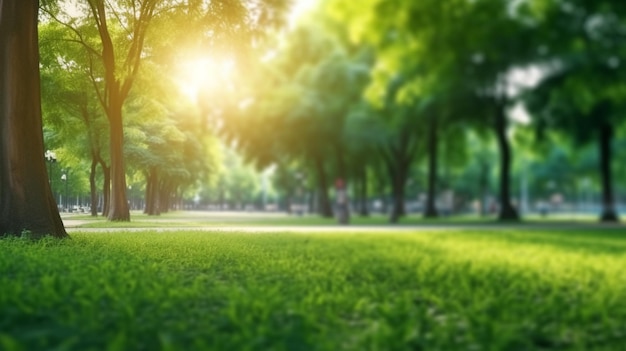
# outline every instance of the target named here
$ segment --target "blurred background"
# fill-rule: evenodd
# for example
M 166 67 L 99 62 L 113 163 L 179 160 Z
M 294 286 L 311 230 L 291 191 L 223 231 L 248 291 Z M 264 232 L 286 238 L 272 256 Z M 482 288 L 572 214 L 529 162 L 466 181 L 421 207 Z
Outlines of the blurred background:
M 626 204 L 626 69 L 626 3 L 622 0 L 350 0 L 148 1 L 123 0 L 102 2 L 102 14 L 89 5 L 69 0 L 42 4 L 39 29 L 45 142 L 49 180 L 61 211 L 100 214 L 106 212 L 111 186 L 111 105 L 122 101 L 125 193 L 130 209 L 154 215 L 173 210 L 283 212 L 295 216 L 313 215 L 349 221 L 350 216 L 382 216 L 394 223 L 406 216 L 433 218 L 555 218 L 617 221 Z M 121 101 L 111 99 L 118 85 Z

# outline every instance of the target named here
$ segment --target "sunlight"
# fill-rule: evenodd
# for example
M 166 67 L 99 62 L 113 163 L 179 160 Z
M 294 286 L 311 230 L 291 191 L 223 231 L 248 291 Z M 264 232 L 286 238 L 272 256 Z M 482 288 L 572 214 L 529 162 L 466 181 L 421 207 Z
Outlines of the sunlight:
M 296 0 L 293 4 L 290 12 L 288 16 L 288 23 L 290 28 L 293 28 L 299 19 L 305 14 L 311 11 L 317 3 L 316 0 Z
M 219 91 L 232 90 L 233 84 L 235 64 L 232 59 L 223 59 L 219 60 L 211 57 L 200 57 L 187 60 L 179 64 L 176 80 L 178 86 L 182 94 L 191 101 L 197 102 L 200 96 L 204 94 L 212 94 Z

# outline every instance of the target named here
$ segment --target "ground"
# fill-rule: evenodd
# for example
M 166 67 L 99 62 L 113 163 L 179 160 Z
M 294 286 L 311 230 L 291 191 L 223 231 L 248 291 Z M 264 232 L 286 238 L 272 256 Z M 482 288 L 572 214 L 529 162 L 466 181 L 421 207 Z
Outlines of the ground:
M 626 239 L 621 226 L 599 226 L 588 223 L 558 227 L 564 223 L 507 226 L 484 223 L 389 227 L 381 223 L 355 229 L 314 222 L 314 227 L 296 227 L 292 218 L 218 217 L 205 219 L 199 214 L 169 214 L 156 220 L 135 215 L 134 228 L 105 229 L 101 222 L 74 216 L 65 224 L 85 227 L 69 228 L 72 239 L 33 242 L 23 239 L 0 240 L 0 350 L 433 350 L 620 350 L 626 343 Z M 153 229 L 139 227 L 144 218 Z M 231 221 L 230 230 L 222 223 Z

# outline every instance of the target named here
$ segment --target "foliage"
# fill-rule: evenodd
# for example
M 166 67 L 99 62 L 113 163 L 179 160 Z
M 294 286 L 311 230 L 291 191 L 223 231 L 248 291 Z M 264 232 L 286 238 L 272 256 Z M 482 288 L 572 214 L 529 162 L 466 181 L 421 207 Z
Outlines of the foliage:
M 482 0 L 361 1 L 329 0 L 317 2 L 314 9 L 294 26 L 279 28 L 290 2 L 282 0 L 249 1 L 163 1 L 147 29 L 140 65 L 123 110 L 126 132 L 125 155 L 134 189 L 144 189 L 150 167 L 158 167 L 162 176 L 176 181 L 173 192 L 200 199 L 203 204 L 219 201 L 250 203 L 259 200 L 259 177 L 226 150 L 233 147 L 258 169 L 274 168 L 273 182 L 286 205 L 296 192 L 297 184 L 320 196 L 317 202 L 330 204 L 328 193 L 337 177 L 348 179 L 351 200 L 372 189 L 381 197 L 398 198 L 397 207 L 428 186 L 428 199 L 439 198 L 450 188 L 464 200 L 461 210 L 495 192 L 496 167 L 501 166 L 500 205 L 518 197 L 517 185 L 528 179 L 532 197 L 544 198 L 552 192 L 546 185 L 556 173 L 569 200 L 578 197 L 582 174 L 594 190 L 601 181 L 593 172 L 602 158 L 591 154 L 589 142 L 596 140 L 600 120 L 609 122 L 616 140 L 610 140 L 616 161 L 623 158 L 624 124 L 621 119 L 624 109 L 623 61 L 624 6 L 617 1 L 549 0 L 504 1 Z M 73 170 L 86 166 L 83 155 L 90 139 L 97 138 L 98 151 L 107 131 L 103 113 L 96 109 L 96 88 L 102 91 L 104 70 L 98 62 L 99 37 L 88 10 L 72 22 L 54 2 L 47 2 L 40 27 L 46 140 Z M 107 1 L 110 25 L 118 68 L 124 68 L 124 52 L 131 50 L 125 26 L 133 1 Z M 546 145 L 526 137 L 526 129 L 512 122 L 511 106 L 529 108 L 531 125 L 549 133 Z M 234 66 L 231 77 L 213 67 L 196 67 L 184 78 L 179 68 L 191 62 L 206 62 L 207 58 Z M 79 117 L 76 109 L 85 99 L 93 124 L 88 135 L 67 120 Z M 540 72 L 538 86 L 516 81 L 517 73 L 531 71 Z M 203 82 L 189 97 L 180 91 L 181 85 L 196 79 Z M 613 162 L 618 181 L 625 170 L 621 162 Z M 76 32 L 50 19 L 55 16 L 76 28 Z M 121 69 L 115 79 L 126 80 L 129 69 Z M 485 132 L 495 127 L 496 141 Z M 422 162 L 430 154 L 439 163 Z M 615 185 L 618 200 L 624 182 Z M 499 146 L 501 158 L 497 163 L 494 147 Z M 217 136 L 229 147 L 218 148 Z M 510 143 L 517 158 L 509 157 Z

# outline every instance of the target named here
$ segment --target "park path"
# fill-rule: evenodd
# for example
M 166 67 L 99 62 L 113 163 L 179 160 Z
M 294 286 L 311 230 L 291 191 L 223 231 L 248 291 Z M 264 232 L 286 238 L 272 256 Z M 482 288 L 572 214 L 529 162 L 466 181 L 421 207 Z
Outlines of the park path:
M 94 228 L 86 228 L 80 227 L 90 221 L 64 220 L 65 226 L 68 233 L 80 232 L 85 233 L 101 233 L 134 232 L 152 231 L 159 232 L 188 231 L 219 232 L 271 233 L 336 233 L 367 232 L 371 233 L 380 232 L 399 232 L 407 233 L 425 231 L 431 232 L 456 230 L 481 231 L 528 230 L 544 231 L 549 230 L 570 230 L 574 231 L 605 230 L 626 234 L 626 224 L 578 223 L 531 223 L 513 224 L 501 223 L 479 224 L 460 224 L 448 223 L 400 225 L 230 225 L 171 226 L 161 227 L 142 227 L 138 226 L 128 227 Z
M 154 231 L 160 232 L 181 231 L 232 232 L 266 233 L 303 232 L 335 233 L 366 232 L 406 232 L 458 230 L 462 229 L 470 231 L 497 231 L 521 229 L 528 230 L 601 230 L 622 231 L 626 236 L 626 227 L 625 223 L 610 224 L 600 223 L 589 219 L 585 220 L 566 219 L 560 220 L 532 220 L 519 223 L 501 223 L 494 221 L 457 221 L 444 219 L 440 221 L 390 225 L 385 223 L 341 225 L 331 223 L 317 224 L 280 223 L 275 224 L 270 221 L 294 220 L 281 213 L 251 212 L 218 212 L 184 211 L 168 216 L 156 218 L 143 218 L 139 215 L 126 227 L 116 224 L 112 227 L 106 228 L 84 228 L 95 221 L 82 215 L 72 214 L 61 214 L 67 232 L 85 232 L 92 233 Z M 271 222 L 263 223 L 264 219 Z

